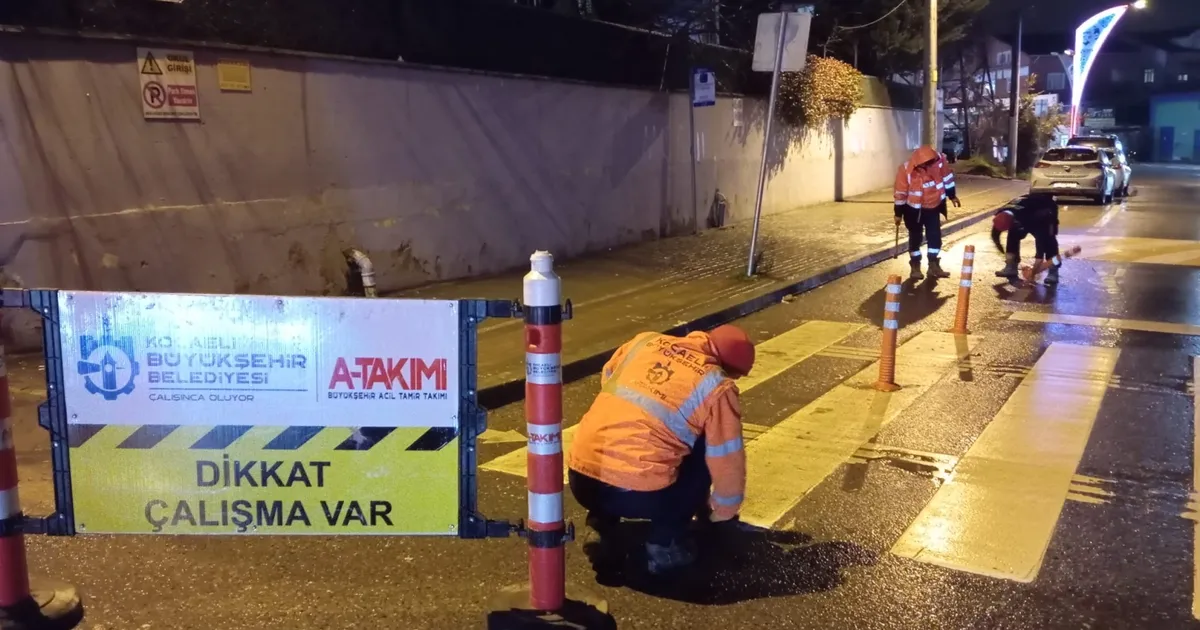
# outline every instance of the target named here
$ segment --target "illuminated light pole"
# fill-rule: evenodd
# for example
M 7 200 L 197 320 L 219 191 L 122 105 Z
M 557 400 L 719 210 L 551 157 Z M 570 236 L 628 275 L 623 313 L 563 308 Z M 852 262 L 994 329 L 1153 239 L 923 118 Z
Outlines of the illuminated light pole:
M 1083 94 L 1088 75 L 1099 51 L 1122 16 L 1130 9 L 1144 9 L 1147 5 L 1147 0 L 1137 0 L 1132 3 L 1113 7 L 1093 15 L 1078 26 L 1075 32 L 1074 52 L 1072 68 L 1071 102 L 1069 124 L 1070 133 L 1074 135 L 1078 128 Z

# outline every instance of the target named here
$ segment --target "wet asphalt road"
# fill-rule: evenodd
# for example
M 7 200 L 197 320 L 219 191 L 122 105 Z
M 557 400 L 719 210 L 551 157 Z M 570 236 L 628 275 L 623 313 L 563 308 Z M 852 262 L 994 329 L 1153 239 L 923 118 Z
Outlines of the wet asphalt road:
M 946 331 L 952 323 L 963 244 L 977 246 L 976 282 L 970 305 L 974 349 L 877 432 L 861 434 L 871 445 L 839 465 L 773 524 L 775 534 L 751 533 L 727 542 L 731 550 L 713 562 L 717 576 L 651 596 L 644 587 L 598 587 L 576 543 L 569 548 L 569 582 L 594 589 L 608 599 L 621 628 L 1177 628 L 1200 627 L 1192 617 L 1194 562 L 1193 356 L 1200 355 L 1200 277 L 1200 235 L 1200 169 L 1140 167 L 1135 174 L 1136 198 L 1107 207 L 1067 204 L 1059 242 L 1085 246 L 1082 257 L 1066 262 L 1058 288 L 1001 283 L 991 276 L 1003 263 L 981 231 L 953 242 L 945 260 L 955 279 L 904 288 L 901 341 Z M 500 586 L 524 580 L 524 547 L 518 539 L 478 541 L 360 537 L 330 538 L 136 537 L 80 536 L 72 539 L 29 537 L 33 571 L 78 584 L 87 600 L 86 628 L 283 629 L 480 627 L 489 600 Z M 955 475 L 988 426 L 996 421 L 1052 342 L 1119 351 L 1090 426 L 1069 495 L 1061 505 L 1035 578 L 1027 583 L 914 561 L 891 551 Z M 744 420 L 765 434 L 875 361 L 886 276 L 906 270 L 902 260 L 868 269 L 740 322 L 763 342 L 813 320 L 864 324 L 826 351 L 801 361 L 743 395 Z M 45 438 L 34 425 L 41 384 L 36 360 L 11 361 L 24 509 L 44 513 L 52 501 Z M 480 508 L 488 517 L 517 519 L 525 512 L 524 478 L 486 470 L 480 472 Z M 1076 412 L 1056 404 L 1054 379 L 1027 397 L 1022 414 L 1048 422 Z M 598 388 L 594 377 L 565 387 L 565 424 L 575 424 Z M 491 429 L 524 431 L 523 408 L 515 405 L 490 412 Z M 1112 318 L 1096 325 L 1011 320 L 1012 313 Z M 1049 430 L 1025 435 L 1028 450 L 1074 439 Z M 481 464 L 515 450 L 519 442 L 482 443 Z M 1043 502 L 1039 481 L 1050 474 L 1034 467 L 1027 502 Z M 949 529 L 969 527 L 971 512 L 950 512 Z M 1148 321 L 1184 325 L 1169 332 L 1141 332 Z M 786 475 L 766 481 L 774 493 L 796 481 Z M 997 479 L 962 475 L 969 489 Z M 572 501 L 567 516 L 581 526 L 583 515 Z M 1014 548 L 1029 542 L 1023 530 L 1012 533 Z M 1086 364 L 1065 368 L 1083 374 L 1096 367 Z

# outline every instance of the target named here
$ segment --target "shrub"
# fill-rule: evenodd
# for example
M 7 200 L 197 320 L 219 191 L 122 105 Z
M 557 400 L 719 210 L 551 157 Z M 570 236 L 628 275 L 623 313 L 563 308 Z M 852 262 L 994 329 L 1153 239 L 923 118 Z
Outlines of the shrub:
M 863 75 L 851 65 L 835 59 L 809 55 L 804 70 L 797 73 L 784 73 L 781 77 L 777 105 L 777 112 L 782 120 L 794 126 L 821 127 L 831 119 L 845 120 L 857 110 L 863 99 Z

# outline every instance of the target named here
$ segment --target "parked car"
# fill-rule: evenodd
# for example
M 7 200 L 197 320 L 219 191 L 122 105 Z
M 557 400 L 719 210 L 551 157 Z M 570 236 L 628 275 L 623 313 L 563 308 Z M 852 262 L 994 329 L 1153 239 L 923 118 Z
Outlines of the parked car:
M 1069 146 L 1047 150 L 1031 171 L 1031 192 L 1068 196 L 1087 197 L 1101 203 L 1109 203 L 1113 199 L 1115 174 L 1109 158 L 1099 149 L 1087 146 Z
M 1128 197 L 1130 188 L 1129 188 L 1132 171 L 1127 159 L 1123 159 L 1123 155 L 1111 149 L 1101 149 L 1101 151 L 1109 160 L 1114 172 L 1114 196 L 1119 197 Z
M 1121 154 L 1125 153 L 1124 147 L 1119 137 L 1114 134 L 1098 134 L 1096 135 L 1084 135 L 1071 137 L 1067 142 L 1067 146 L 1089 146 L 1095 148 L 1113 149 Z
M 1136 153 L 1132 151 L 1127 152 L 1119 136 L 1112 134 L 1104 134 L 1100 135 L 1091 135 L 1077 136 L 1073 137 L 1068 141 L 1067 146 L 1089 146 L 1102 149 L 1109 149 L 1113 150 L 1120 164 L 1124 166 L 1128 167 L 1132 161 L 1136 157 Z

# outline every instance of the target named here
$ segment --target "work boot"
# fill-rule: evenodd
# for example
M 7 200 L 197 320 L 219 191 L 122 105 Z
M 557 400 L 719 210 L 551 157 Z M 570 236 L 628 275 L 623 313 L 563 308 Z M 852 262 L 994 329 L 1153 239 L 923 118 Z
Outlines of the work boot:
M 677 571 L 690 566 L 695 562 L 697 555 L 692 545 L 677 540 L 668 545 L 660 545 L 648 542 L 645 546 L 647 554 L 647 571 L 653 575 L 661 575 Z
M 1059 266 L 1051 265 L 1047 272 L 1047 275 L 1044 281 L 1044 284 L 1050 286 L 1057 285 L 1059 282 Z
M 1012 253 L 1006 254 L 1006 262 L 1005 267 L 994 273 L 998 277 L 1016 280 L 1019 275 L 1019 259 L 1018 255 Z
M 923 279 L 924 275 L 921 270 L 921 263 L 919 258 L 913 258 L 910 264 L 911 269 L 909 277 L 909 280 L 914 281 L 918 281 Z
M 935 257 L 930 257 L 928 263 L 929 276 L 932 278 L 948 278 L 951 274 L 943 270 L 940 266 L 939 258 Z

